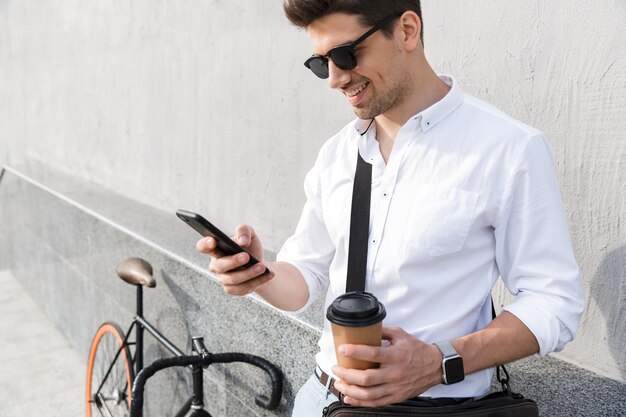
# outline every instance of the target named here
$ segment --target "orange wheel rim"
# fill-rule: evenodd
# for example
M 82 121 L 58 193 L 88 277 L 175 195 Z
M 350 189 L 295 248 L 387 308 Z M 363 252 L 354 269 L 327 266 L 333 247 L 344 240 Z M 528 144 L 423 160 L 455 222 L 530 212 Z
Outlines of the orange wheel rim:
M 91 400 L 92 402 L 92 392 L 91 381 L 93 374 L 93 368 L 97 351 L 97 348 L 102 338 L 105 334 L 110 333 L 114 335 L 121 347 L 123 345 L 124 341 L 123 337 L 115 326 L 109 323 L 104 323 L 98 330 L 93 339 L 90 349 L 87 372 L 86 391 L 86 399 L 87 417 L 92 417 Z M 127 355 L 128 351 L 124 348 L 121 352 L 124 357 L 125 371 L 128 383 L 128 392 L 132 393 L 132 382 L 130 365 L 130 361 Z M 129 395 L 127 401 L 130 409 L 132 395 Z

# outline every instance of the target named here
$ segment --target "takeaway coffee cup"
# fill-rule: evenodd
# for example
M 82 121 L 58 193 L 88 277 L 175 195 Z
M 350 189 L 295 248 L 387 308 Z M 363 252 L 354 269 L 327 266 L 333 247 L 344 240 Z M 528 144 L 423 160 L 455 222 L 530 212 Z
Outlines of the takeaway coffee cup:
M 382 322 L 386 315 L 385 308 L 374 295 L 364 292 L 349 292 L 336 298 L 328 308 L 326 317 L 330 321 L 333 335 L 336 354 L 339 366 L 354 369 L 365 369 L 378 367 L 378 363 L 354 359 L 340 355 L 337 350 L 341 344 L 359 344 L 375 346 L 380 346 L 382 337 Z

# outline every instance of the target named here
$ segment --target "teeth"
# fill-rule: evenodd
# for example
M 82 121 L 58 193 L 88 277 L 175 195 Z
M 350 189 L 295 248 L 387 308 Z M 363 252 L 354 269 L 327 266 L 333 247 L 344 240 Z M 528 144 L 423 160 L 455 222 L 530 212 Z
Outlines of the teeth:
M 359 93 L 365 89 L 368 83 L 366 83 L 355 89 L 347 91 L 346 93 L 348 97 L 350 97 L 354 96 Z

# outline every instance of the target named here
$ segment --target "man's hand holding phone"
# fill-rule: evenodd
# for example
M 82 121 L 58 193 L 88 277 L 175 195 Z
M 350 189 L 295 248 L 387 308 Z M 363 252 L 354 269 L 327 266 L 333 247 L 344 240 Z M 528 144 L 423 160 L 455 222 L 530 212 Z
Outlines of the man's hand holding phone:
M 197 250 L 210 256 L 211 260 L 209 268 L 216 276 L 226 292 L 232 295 L 247 295 L 274 278 L 274 273 L 267 268 L 263 261 L 263 249 L 260 240 L 251 226 L 242 225 L 236 228 L 236 233 L 233 240 L 245 251 L 229 255 L 224 254 L 218 247 L 218 240 L 211 236 L 204 237 L 197 242 L 196 246 Z M 259 261 L 250 265 L 251 257 Z
M 233 295 L 246 295 L 259 289 L 258 294 L 271 304 L 280 309 L 287 311 L 297 311 L 305 305 L 309 297 L 308 286 L 299 270 L 294 266 L 285 262 L 272 262 L 272 271 L 266 266 L 263 257 L 264 251 L 260 241 L 253 228 L 247 225 L 241 225 L 237 229 L 233 240 L 199 214 L 183 210 L 177 210 L 176 214 L 184 222 L 203 236 L 196 244 L 197 250 L 211 257 L 210 269 L 216 276 L 226 292 Z

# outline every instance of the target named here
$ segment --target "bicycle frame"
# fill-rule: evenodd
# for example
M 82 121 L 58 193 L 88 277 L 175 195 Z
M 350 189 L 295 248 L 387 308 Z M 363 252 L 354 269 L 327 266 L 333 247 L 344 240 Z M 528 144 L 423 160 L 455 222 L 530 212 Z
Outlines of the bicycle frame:
M 96 392 L 104 411 L 108 417 L 114 417 L 107 407 L 105 399 L 101 393 L 102 388 L 110 374 L 116 361 L 123 349 L 135 345 L 134 354 L 130 354 L 130 362 L 135 371 L 136 376 L 132 386 L 132 397 L 130 409 L 130 417 L 140 417 L 142 412 L 144 387 L 148 379 L 160 370 L 171 367 L 180 366 L 191 367 L 193 394 L 183 405 L 175 417 L 184 417 L 190 409 L 194 410 L 191 416 L 201 417 L 211 415 L 203 409 L 203 369 L 214 363 L 246 362 L 262 369 L 269 375 L 272 381 L 272 390 L 270 398 L 260 395 L 255 398 L 256 404 L 267 409 L 273 409 L 278 406 L 282 392 L 282 374 L 274 365 L 262 358 L 257 356 L 236 352 L 216 354 L 209 353 L 206 348 L 202 337 L 192 337 L 192 345 L 193 355 L 187 355 L 161 333 L 143 317 L 143 284 L 133 284 L 136 288 L 136 314 L 124 336 L 123 342 L 117 351 L 113 360 Z M 143 365 L 144 330 L 149 333 L 162 345 L 172 353 L 174 357 L 157 360 L 147 367 Z M 135 329 L 135 342 L 128 341 Z
M 146 330 L 160 343 L 164 346 L 172 353 L 177 356 L 184 356 L 185 354 L 147 321 L 143 316 L 143 287 L 137 284 L 136 309 L 136 315 L 127 333 L 126 338 L 127 339 L 135 325 L 137 326 L 135 337 L 136 349 L 134 358 L 135 364 L 135 370 L 137 375 L 143 368 L 143 338 L 144 330 Z
M 169 350 L 173 354 L 177 357 L 182 357 L 186 355 L 174 344 L 163 335 L 146 320 L 143 316 L 143 285 L 135 285 L 136 289 L 136 314 L 131 324 L 125 334 L 123 344 L 116 353 L 115 360 L 119 356 L 122 350 L 126 346 L 135 346 L 135 351 L 131 358 L 135 371 L 135 375 L 139 375 L 144 368 L 143 363 L 143 340 L 144 330 L 147 330 L 155 339 Z M 199 397 L 194 390 L 194 395 L 185 403 L 175 416 L 182 416 L 188 412 L 192 405 L 202 405 L 200 404 L 193 404 L 196 397 L 202 399 L 202 392 L 198 392 Z M 108 377 L 113 367 L 114 360 L 104 376 L 102 384 L 98 388 L 98 393 L 102 388 L 102 386 Z M 133 330 L 135 330 L 135 342 L 128 342 Z M 106 412 L 110 415 L 110 411 L 105 407 Z M 106 402 L 102 401 L 103 405 Z

